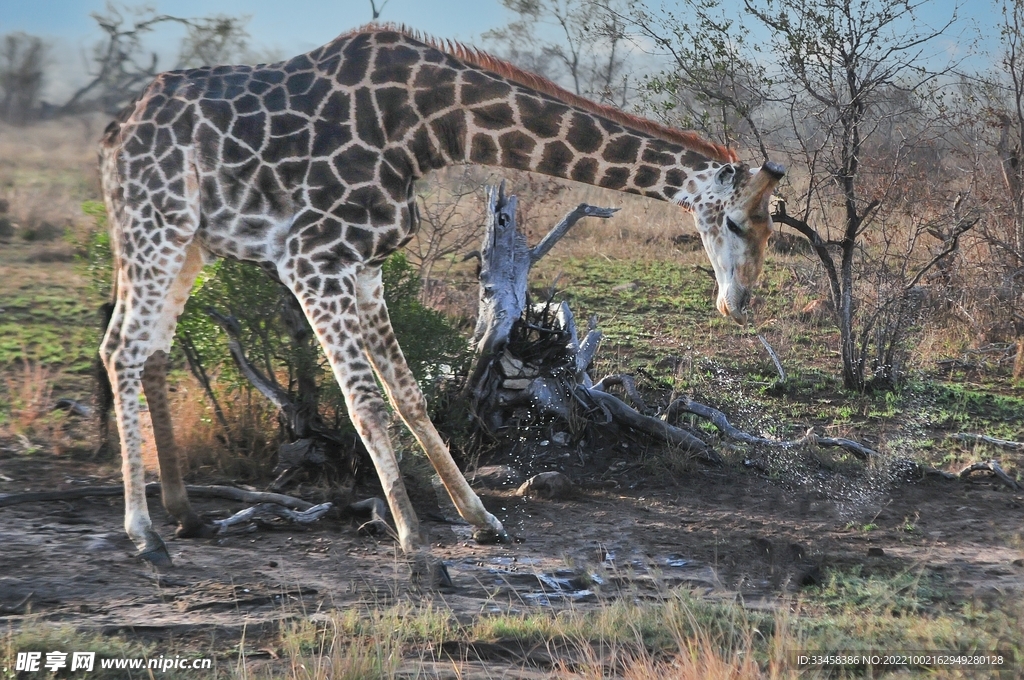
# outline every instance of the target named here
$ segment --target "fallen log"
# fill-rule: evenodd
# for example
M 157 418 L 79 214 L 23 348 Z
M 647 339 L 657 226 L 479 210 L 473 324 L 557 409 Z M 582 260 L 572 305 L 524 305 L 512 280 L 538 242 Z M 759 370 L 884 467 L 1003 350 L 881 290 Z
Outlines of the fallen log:
M 1016 491 L 1022 489 L 1021 485 L 1006 473 L 998 462 L 994 460 L 977 462 L 963 469 L 959 474 L 960 479 L 969 479 L 975 472 L 982 471 L 989 472 L 993 476 L 1010 488 Z

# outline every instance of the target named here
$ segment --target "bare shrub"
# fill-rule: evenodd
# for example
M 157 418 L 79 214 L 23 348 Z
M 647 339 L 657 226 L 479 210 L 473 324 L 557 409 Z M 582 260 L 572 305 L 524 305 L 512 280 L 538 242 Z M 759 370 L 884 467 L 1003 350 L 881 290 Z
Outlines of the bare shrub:
M 20 129 L 0 122 L 0 201 L 4 202 L 6 210 L 0 212 L 0 238 L 28 237 L 28 240 L 45 241 L 60 237 L 68 230 L 72 239 L 80 237 L 92 226 L 93 220 L 82 212 L 82 201 L 94 198 L 98 192 L 98 175 L 96 161 L 96 137 L 106 118 L 92 114 L 42 122 Z
M 418 269 L 425 299 L 430 297 L 432 284 L 438 278 L 445 278 L 466 253 L 477 247 L 484 217 L 480 190 L 486 173 L 476 166 L 457 166 L 433 173 L 421 183 L 418 200 L 420 228 L 406 247 L 406 253 L 410 262 Z
M 75 259 L 75 252 L 71 245 L 66 243 L 56 245 L 36 247 L 26 256 L 25 261 L 28 263 L 62 263 L 73 262 Z

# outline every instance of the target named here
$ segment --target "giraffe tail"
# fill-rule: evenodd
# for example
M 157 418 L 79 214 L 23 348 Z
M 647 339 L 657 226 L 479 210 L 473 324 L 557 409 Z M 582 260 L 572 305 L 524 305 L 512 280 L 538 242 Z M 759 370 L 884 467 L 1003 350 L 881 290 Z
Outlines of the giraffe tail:
M 109 449 L 110 415 L 114 407 L 114 396 L 108 373 L 98 351 L 93 361 L 95 412 L 99 443 L 97 450 L 97 456 L 107 453 Z M 99 308 L 104 336 L 111 322 L 115 306 L 113 302 L 106 302 Z

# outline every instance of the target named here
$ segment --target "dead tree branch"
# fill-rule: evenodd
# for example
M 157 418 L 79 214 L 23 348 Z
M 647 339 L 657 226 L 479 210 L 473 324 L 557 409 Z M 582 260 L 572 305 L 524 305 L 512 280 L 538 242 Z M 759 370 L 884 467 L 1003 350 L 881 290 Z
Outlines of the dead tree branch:
M 275 503 L 261 503 L 238 512 L 226 519 L 214 521 L 218 534 L 225 534 L 231 526 L 251 522 L 264 517 L 278 517 L 299 524 L 310 524 L 319 520 L 333 507 L 333 503 L 328 502 L 313 506 L 304 511 L 296 511 Z
M 639 410 L 647 410 L 631 376 L 610 376 L 595 386 L 587 372 L 602 337 L 593 317 L 586 335 L 581 342 L 573 315 L 567 303 L 531 305 L 526 301 L 529 271 L 582 217 L 611 217 L 617 210 L 581 204 L 562 219 L 532 250 L 521 231 L 516 227 L 516 196 L 505 196 L 504 185 L 488 188 L 488 221 L 481 254 L 479 313 L 474 341 L 477 358 L 466 388 L 479 423 L 492 432 L 505 427 L 505 412 L 525 408 L 535 415 L 558 418 L 571 424 L 582 406 L 585 421 L 601 413 L 601 425 L 614 423 L 670 445 L 684 448 L 708 463 L 721 464 L 720 458 L 702 441 L 690 433 L 638 411 L 604 390 L 611 384 L 623 385 Z
M 801 439 L 782 441 L 768 439 L 752 435 L 733 426 L 721 411 L 694 401 L 686 397 L 680 397 L 671 403 L 666 412 L 666 420 L 672 420 L 681 412 L 692 413 L 709 421 L 729 439 L 748 444 L 769 446 L 777 448 L 789 449 L 812 445 L 843 448 L 863 460 L 879 455 L 873 450 L 849 439 L 821 437 L 816 436 L 811 428 Z
M 259 492 L 220 485 L 187 485 L 186 489 L 190 497 L 209 498 L 217 498 L 250 503 L 272 503 L 298 511 L 306 511 L 313 507 L 312 503 L 295 497 L 277 493 Z M 0 494 L 0 508 L 23 503 L 68 500 L 92 497 L 108 497 L 123 496 L 124 490 L 123 485 L 111 485 L 74 488 L 65 490 Z M 160 494 L 160 483 L 154 482 L 146 485 L 146 494 L 156 496 Z
M 253 386 L 279 409 L 292 433 L 299 439 L 309 438 L 314 435 L 343 447 L 351 447 L 351 441 L 322 423 L 318 413 L 310 413 L 294 402 L 286 390 L 270 375 L 266 375 L 255 366 L 247 357 L 240 339 L 241 329 L 238 322 L 235 318 L 224 315 L 209 307 L 206 312 L 227 334 L 229 351 L 240 372 Z
M 230 427 L 204 367 L 199 354 L 189 333 L 183 332 L 180 336 L 180 346 L 188 364 L 191 372 L 203 388 L 214 410 L 215 415 L 224 432 L 225 439 L 229 450 L 236 450 L 233 440 Z
M 545 235 L 539 243 L 530 250 L 530 256 L 531 264 L 534 264 L 547 254 L 554 245 L 583 217 L 590 217 L 611 218 L 620 208 L 602 208 L 582 203 L 569 213 Z
M 983 443 L 992 445 L 1001 448 L 1017 451 L 1024 451 L 1024 442 L 1019 442 L 1008 440 L 999 439 L 985 435 L 969 433 L 958 433 L 950 436 L 950 438 L 967 443 Z
M 777 354 L 762 334 L 758 334 L 757 336 L 772 360 L 779 376 L 778 385 L 782 385 L 786 382 L 787 377 L 780 359 Z

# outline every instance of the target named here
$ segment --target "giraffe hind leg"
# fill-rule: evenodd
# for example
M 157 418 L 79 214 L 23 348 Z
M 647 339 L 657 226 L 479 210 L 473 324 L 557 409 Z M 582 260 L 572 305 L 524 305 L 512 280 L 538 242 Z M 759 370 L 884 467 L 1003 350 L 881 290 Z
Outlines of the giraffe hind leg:
M 122 472 L 125 488 L 125 530 L 138 548 L 140 557 L 158 566 L 170 566 L 171 560 L 163 541 L 153 528 L 145 495 L 144 467 L 142 463 L 139 397 L 144 388 L 151 407 L 161 475 L 161 485 L 165 507 L 178 520 L 185 535 L 205 535 L 209 533 L 190 507 L 180 472 L 167 404 L 165 382 L 166 359 L 176 322 L 203 262 L 202 251 L 197 243 L 182 247 L 163 246 L 166 257 L 160 265 L 137 262 L 119 272 L 118 299 L 101 350 L 101 356 L 114 389 L 114 403 L 122 449 Z

